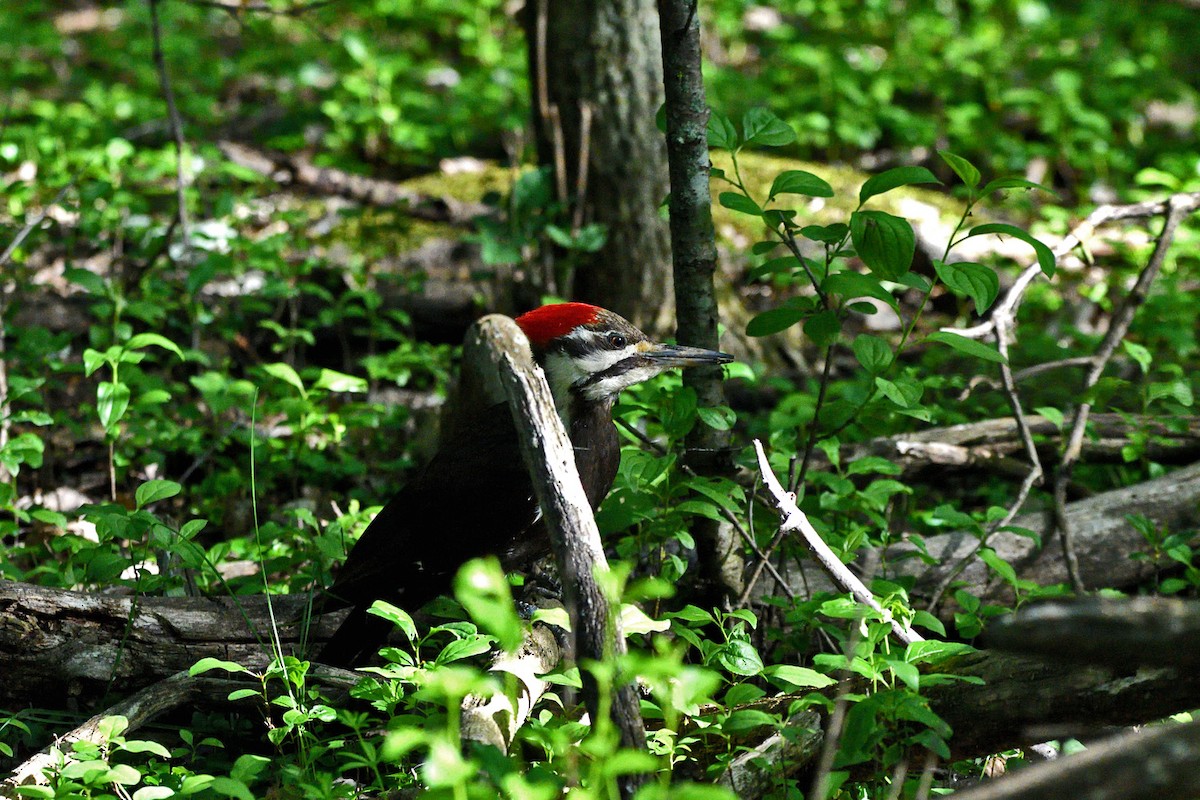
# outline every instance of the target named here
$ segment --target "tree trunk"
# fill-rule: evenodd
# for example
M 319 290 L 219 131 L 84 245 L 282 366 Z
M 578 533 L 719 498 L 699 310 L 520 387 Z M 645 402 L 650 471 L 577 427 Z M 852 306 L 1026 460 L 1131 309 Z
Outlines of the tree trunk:
M 718 310 L 713 280 L 717 260 L 709 185 L 710 165 L 707 138 L 708 110 L 701 68 L 700 23 L 696 5 L 686 0 L 658 0 L 665 81 L 665 110 L 670 180 L 670 225 L 679 343 L 716 350 L 718 346 Z M 700 561 L 701 584 L 696 602 L 700 606 L 723 605 L 728 597 L 741 595 L 743 585 L 742 545 L 727 522 L 698 518 L 692 529 Z M 687 438 L 686 464 L 700 474 L 730 476 L 729 434 L 698 422 Z M 695 391 L 700 408 L 725 405 L 721 366 L 712 366 L 684 373 L 683 382 Z
M 582 221 L 607 225 L 608 241 L 599 252 L 587 255 L 575 273 L 573 296 L 611 309 L 644 328 L 665 330 L 671 315 L 668 233 L 658 209 L 668 191 L 665 142 L 654 121 L 662 100 L 662 67 L 657 16 L 653 0 L 557 0 L 530 3 L 527 24 L 539 161 L 555 167 L 555 119 L 561 130 L 561 184 L 569 196 L 582 196 Z M 539 65 L 539 8 L 544 9 L 545 70 Z M 587 127 L 586 168 L 581 185 L 581 141 Z M 585 115 L 591 118 L 588 126 L 580 125 Z

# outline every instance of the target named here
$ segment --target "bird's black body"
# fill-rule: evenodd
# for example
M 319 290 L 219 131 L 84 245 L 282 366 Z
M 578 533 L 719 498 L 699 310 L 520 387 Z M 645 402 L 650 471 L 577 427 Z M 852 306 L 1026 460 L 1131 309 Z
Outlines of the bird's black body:
M 335 666 L 359 663 L 382 645 L 392 623 L 365 613 L 374 600 L 385 600 L 413 611 L 449 590 L 457 569 L 469 559 L 498 554 L 506 571 L 525 566 L 549 554 L 550 540 L 541 522 L 530 476 L 519 454 L 516 430 L 507 404 L 497 404 L 467 423 L 383 508 L 360 537 L 327 594 L 324 611 L 351 604 L 353 611 L 322 651 L 321 661 Z M 610 415 L 588 414 L 572 420 L 571 441 L 588 441 L 586 453 L 576 459 L 585 492 L 593 508 L 609 493 L 619 464 L 619 439 Z
M 448 590 L 459 567 L 468 560 L 487 555 L 499 555 L 505 570 L 525 566 L 550 553 L 550 540 L 541 521 L 531 479 L 521 456 L 515 428 L 507 404 L 494 405 L 456 428 L 456 433 L 421 471 L 385 505 L 355 545 L 322 602 L 322 612 L 350 605 L 353 611 L 323 649 L 319 660 L 330 665 L 352 666 L 371 656 L 385 640 L 391 623 L 365 613 L 374 600 L 385 600 L 413 611 Z M 730 357 L 712 351 L 654 345 L 634 326 L 612 313 L 581 304 L 545 307 L 518 319 L 548 377 L 575 452 L 576 464 L 587 497 L 594 510 L 609 492 L 620 464 L 619 438 L 610 414 L 620 389 L 672 366 L 729 361 Z M 550 315 L 569 313 L 582 318 L 563 321 Z

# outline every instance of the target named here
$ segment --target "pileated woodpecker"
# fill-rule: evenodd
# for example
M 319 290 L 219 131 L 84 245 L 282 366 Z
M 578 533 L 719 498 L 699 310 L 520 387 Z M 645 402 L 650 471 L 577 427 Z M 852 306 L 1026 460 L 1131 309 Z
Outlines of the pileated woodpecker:
M 414 609 L 446 592 L 456 571 L 467 559 L 498 554 L 506 570 L 526 565 L 550 552 L 549 537 L 544 529 L 509 410 L 500 403 L 463 425 L 420 472 L 380 511 L 356 543 L 320 606 L 323 612 L 350 604 L 354 609 L 326 645 L 318 660 L 331 665 L 350 666 L 372 656 L 385 640 L 391 624 L 365 611 L 378 598 Z M 546 376 L 558 411 L 574 447 L 577 468 L 589 502 L 595 509 L 610 490 L 619 465 L 619 438 L 610 413 L 620 391 L 673 367 L 721 364 L 733 359 L 724 353 L 692 347 L 657 344 L 625 319 L 604 309 L 580 302 L 544 306 L 516 318 Z

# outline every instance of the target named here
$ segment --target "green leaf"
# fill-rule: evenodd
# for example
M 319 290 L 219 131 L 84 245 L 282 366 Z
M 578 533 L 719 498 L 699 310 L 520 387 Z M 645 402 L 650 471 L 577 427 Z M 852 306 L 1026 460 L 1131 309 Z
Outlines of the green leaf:
M 323 368 L 320 373 L 314 385 L 314 389 L 321 389 L 333 392 L 358 393 L 365 393 L 368 389 L 368 382 L 362 378 Z
M 276 362 L 263 365 L 263 369 L 271 376 L 283 381 L 297 389 L 300 393 L 302 397 L 307 397 L 307 392 L 300 377 L 293 367 L 288 364 L 281 362 Z
M 761 659 L 751 643 L 743 639 L 732 639 L 717 651 L 717 661 L 733 674 L 745 676 L 753 676 L 762 672 L 763 666 Z
M 919 403 L 921 395 L 920 387 L 908 383 L 891 381 L 880 377 L 875 377 L 875 383 L 880 392 L 897 406 L 902 409 L 908 409 Z
M 841 329 L 841 321 L 835 311 L 823 311 L 807 319 L 804 325 L 804 333 L 812 341 L 819 346 L 824 347 L 831 345 L 836 341 Z
M 1151 352 L 1145 347 L 1127 340 L 1122 340 L 1122 347 L 1126 353 L 1131 358 L 1138 364 L 1143 374 L 1146 374 L 1153 360 Z
M 247 688 L 243 689 L 238 689 L 229 693 L 227 699 L 232 702 L 252 697 L 258 697 L 262 695 L 258 690 Z
M 861 334 L 852 342 L 852 349 L 859 363 L 872 375 L 880 374 L 892 363 L 892 351 L 888 344 L 878 337 L 868 334 Z
M 822 282 L 822 289 L 827 292 L 841 297 L 847 301 L 858 297 L 871 297 L 881 300 L 894 309 L 898 309 L 898 302 L 893 294 L 884 287 L 879 278 L 873 275 L 850 271 L 845 271 L 832 274 Z
M 454 584 L 455 596 L 480 628 L 495 636 L 502 648 L 507 651 L 514 651 L 522 643 L 523 627 L 516 613 L 508 581 L 498 559 L 494 557 L 483 559 L 473 559 L 464 564 L 455 577 Z
M 916 666 L 894 658 L 886 658 L 886 662 L 896 677 L 906 684 L 912 691 L 919 691 L 920 674 Z
M 956 173 L 966 186 L 973 188 L 978 185 L 980 178 L 980 173 L 977 168 L 964 158 L 948 151 L 943 151 L 939 150 L 938 154 L 951 168 Z
M 733 151 L 741 145 L 735 126 L 728 116 L 714 109 L 710 109 L 710 114 L 707 125 L 707 137 L 709 147 Z
M 668 614 L 671 618 L 683 620 L 689 622 L 703 624 L 715 624 L 716 620 L 711 613 L 694 605 L 689 604 L 679 611 Z
M 255 800 L 255 796 L 245 784 L 232 778 L 218 776 L 213 778 L 212 782 L 207 786 L 208 790 L 222 796 L 238 798 L 236 800 Z M 286 728 L 277 728 L 276 730 L 286 733 Z
M 723 192 L 718 195 L 718 200 L 721 206 L 735 211 L 753 216 L 761 216 L 762 210 L 755 202 L 746 195 L 736 192 Z
M 907 220 L 881 211 L 856 211 L 851 216 L 851 234 L 857 254 L 873 273 L 882 279 L 895 281 L 909 271 L 915 252 L 915 234 Z
M 1010 189 L 1018 188 L 1043 191 L 1055 197 L 1056 193 L 1051 189 L 1042 185 L 1022 178 L 1012 177 L 997 178 L 985 185 L 980 194 L 984 196 L 988 195 L 996 191 Z
M 99 384 L 97 388 L 97 410 L 100 422 L 108 433 L 112 434 L 116 425 L 124 415 L 128 407 L 130 398 L 130 389 L 128 385 L 123 383 L 114 383 L 105 381 Z
M 935 664 L 954 656 L 976 652 L 975 648 L 963 643 L 934 640 L 928 640 L 910 643 L 907 647 L 905 653 L 905 660 L 911 663 L 930 663 Z
M 132 800 L 160 800 L 171 797 L 175 795 L 175 791 L 169 787 L 165 786 L 144 786 L 135 791 L 132 795 Z M 164 757 L 169 759 L 169 752 Z
M 730 430 L 736 420 L 736 414 L 728 406 L 718 406 L 716 407 L 701 407 L 696 409 L 696 413 L 701 422 L 714 429 L 720 431 Z
M 1052 277 L 1055 272 L 1055 257 L 1050 248 L 1026 231 L 1013 225 L 1002 223 L 988 223 L 977 226 L 967 233 L 967 237 L 989 234 L 1008 235 L 1025 242 L 1031 246 L 1035 251 L 1040 268 L 1047 277 Z
M 806 310 L 793 306 L 786 305 L 760 313 L 752 318 L 747 325 L 746 334 L 753 337 L 760 337 L 770 335 L 785 330 L 803 319 L 807 314 Z
M 1161 399 L 1172 399 L 1184 407 L 1191 407 L 1194 401 L 1194 397 L 1190 386 L 1181 380 L 1172 382 L 1152 382 L 1147 389 L 1147 406 Z
M 90 376 L 99 368 L 109 361 L 108 353 L 101 353 L 91 348 L 86 348 L 83 353 L 83 363 L 85 367 L 85 376 Z
M 439 654 L 434 661 L 439 664 L 445 664 L 479 655 L 487 652 L 492 648 L 490 637 L 480 636 L 473 636 L 468 638 L 451 641 Z
M 666 620 L 655 620 L 649 616 L 637 606 L 633 604 L 626 603 L 621 606 L 620 612 L 621 628 L 626 636 L 637 634 L 646 634 L 654 632 L 664 632 L 670 629 L 670 622 Z
M 1064 423 L 1064 414 L 1060 409 L 1053 407 L 1044 406 L 1040 407 L 1036 407 L 1034 411 L 1049 421 L 1057 428 L 1061 430 Z
M 148 752 L 166 759 L 170 759 L 170 751 L 161 744 L 157 742 L 144 740 L 128 740 L 121 745 L 119 749 L 132 753 L 139 753 Z
M 941 342 L 964 354 L 979 358 L 993 363 L 1006 363 L 1004 357 L 993 347 L 951 332 L 939 331 L 926 336 L 926 341 Z
M 927 168 L 916 166 L 906 166 L 891 169 L 868 179 L 860 189 L 860 205 L 864 203 L 871 197 L 885 193 L 901 186 L 915 184 L 941 183 Z
M 842 241 L 850 229 L 845 223 L 834 223 L 826 226 L 818 225 L 808 225 L 800 229 L 800 234 L 808 239 L 826 244 L 835 245 Z
M 972 262 L 962 262 L 946 263 L 934 260 L 934 267 L 939 277 L 951 291 L 958 295 L 971 298 L 975 304 L 977 313 L 981 314 L 988 309 L 998 296 L 999 282 L 996 272 L 987 266 Z
M 411 616 L 404 610 L 388 602 L 376 600 L 366 612 L 380 617 L 391 622 L 399 628 L 411 642 L 416 641 L 418 633 L 415 624 Z
M 791 665 L 774 665 L 764 669 L 763 674 L 777 684 L 781 682 L 800 688 L 823 688 L 837 684 L 836 680 L 809 668 Z
M 800 264 L 796 257 L 791 254 L 770 259 L 747 272 L 747 279 L 754 280 L 772 274 L 783 272 L 791 273 L 800 269 Z
M 182 350 L 173 342 L 161 335 L 154 333 L 144 333 L 133 336 L 124 346 L 124 349 L 131 351 L 142 349 L 149 346 L 157 346 L 173 353 L 182 360 L 184 357 Z
M 800 170 L 788 170 L 779 174 L 774 180 L 769 193 L 769 199 L 773 199 L 777 196 L 783 194 L 796 194 L 813 197 L 832 197 L 834 193 L 832 187 L 826 181 L 811 173 Z
M 171 480 L 155 479 L 142 484 L 136 489 L 135 496 L 137 508 L 140 509 L 156 501 L 169 498 L 179 494 L 182 488 L 180 484 Z
M 751 144 L 767 146 L 783 146 L 791 143 L 796 140 L 796 135 L 793 129 L 781 120 L 772 112 L 764 108 L 758 107 L 749 110 L 743 117 L 743 131 L 746 144 Z
M 722 725 L 722 731 L 732 733 L 743 732 L 766 726 L 773 726 L 779 723 L 778 718 L 758 709 L 738 709 L 731 714 Z
M 1013 566 L 1002 558 L 992 548 L 982 548 L 979 552 L 979 558 L 995 572 L 1000 577 L 1010 585 L 1015 585 L 1017 581 L 1017 576 Z
M 189 670 L 189 676 L 195 676 L 214 669 L 219 669 L 227 672 L 236 673 L 250 674 L 249 670 L 236 662 L 218 659 L 214 657 L 205 657 L 196 662 Z
M 90 294 L 100 297 L 108 295 L 108 289 L 103 279 L 98 275 L 88 270 L 79 268 L 66 268 L 63 275 L 66 280 L 80 287 Z

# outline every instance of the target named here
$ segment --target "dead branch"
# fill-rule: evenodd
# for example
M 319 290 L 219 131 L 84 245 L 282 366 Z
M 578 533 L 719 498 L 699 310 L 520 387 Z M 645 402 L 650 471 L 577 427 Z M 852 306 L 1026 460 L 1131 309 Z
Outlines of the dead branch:
M 1200 721 L 1184 725 L 1167 724 L 1123 735 L 1090 747 L 1085 751 L 1054 762 L 1039 765 L 1013 773 L 995 781 L 953 795 L 961 800 L 1057 800 L 1068 797 L 1078 800 L 1190 800 L 1200 794 Z
M 775 732 L 756 746 L 734 758 L 716 783 L 731 789 L 741 800 L 762 797 L 778 787 L 782 779 L 794 775 L 806 766 L 820 749 L 823 738 L 820 715 L 811 711 L 805 711 L 788 719 L 785 728 L 786 732 Z
M 1166 215 L 1173 205 L 1184 214 L 1200 208 L 1200 192 L 1177 194 L 1165 200 L 1149 201 L 1126 205 L 1103 205 L 1094 210 L 1089 216 L 1051 249 L 1056 258 L 1060 258 L 1092 237 L 1098 228 L 1111 222 L 1156 217 Z M 1042 271 L 1036 262 L 1027 267 L 1005 294 L 1004 298 L 995 306 L 991 319 L 966 329 L 945 329 L 969 338 L 979 339 L 993 334 L 995 329 L 994 321 L 997 314 L 1014 318 L 1025 293 L 1035 277 Z
M 1200 206 L 1200 196 L 1176 195 L 1165 201 L 1166 219 L 1152 254 L 1134 285 L 1113 315 L 1105 335 L 1096 350 L 1093 363 L 1084 380 L 1083 392 L 1090 390 L 1099 380 L 1112 356 L 1124 338 L 1139 308 L 1145 301 L 1171 247 L 1176 229 L 1185 216 Z M 1085 585 L 1079 571 L 1078 557 L 1073 541 L 1073 531 L 1065 511 L 1066 499 L 1066 488 L 1079 457 L 1091 406 L 1089 402 L 1080 402 L 1076 408 L 1071 423 L 1069 436 L 1054 481 L 1055 518 L 1071 583 L 1077 592 L 1085 591 Z
M 1167 564 L 1153 561 L 1151 546 L 1128 520 L 1129 515 L 1142 515 L 1161 530 L 1176 531 L 1200 527 L 1200 462 L 1153 480 L 1099 494 L 1067 505 L 1066 512 L 1078 535 L 1081 571 L 1086 582 L 1117 588 L 1128 587 L 1150 578 Z M 924 543 L 933 563 L 922 560 L 915 544 L 901 543 L 888 547 L 883 554 L 883 577 L 891 579 L 910 577 L 915 578 L 914 595 L 929 596 L 959 562 L 977 552 L 979 536 L 962 531 L 926 537 Z M 987 542 L 999 557 L 1016 567 L 1019 578 L 1045 586 L 1064 582 L 1068 579 L 1059 548 L 1041 548 L 1033 538 L 1010 531 L 997 531 Z M 1013 589 L 995 578 L 985 564 L 973 559 L 956 578 L 967 590 L 989 603 L 1012 603 Z M 776 565 L 800 597 L 823 591 L 843 591 L 821 573 L 802 576 L 792 562 L 782 561 Z M 1049 511 L 1016 516 L 1011 525 L 1032 531 L 1045 542 L 1054 529 Z M 1140 553 L 1147 557 L 1139 560 L 1130 557 Z
M 1200 602 L 1162 597 L 1134 597 L 1118 599 L 1088 597 L 1067 600 L 1038 602 L 990 625 L 985 638 L 990 647 L 1011 652 L 1077 662 L 1118 666 L 1140 665 L 1200 668 Z
M 469 225 L 476 217 L 493 213 L 493 209 L 480 203 L 463 202 L 450 197 L 438 198 L 416 192 L 396 182 L 363 176 L 328 167 L 318 167 L 305 156 L 267 151 L 232 141 L 222 141 L 217 143 L 224 155 L 232 162 L 266 176 L 280 183 L 291 183 L 313 192 L 343 197 L 366 205 L 398 208 L 414 218 L 457 225 Z
M 105 743 L 100 728 L 101 721 L 107 717 L 122 716 L 128 719 L 127 731 L 135 729 L 163 713 L 175 708 L 225 694 L 245 684 L 237 681 L 203 676 L 191 676 L 184 670 L 145 688 L 94 716 L 61 737 L 57 737 L 52 746 L 41 751 L 17 767 L 5 782 L 10 787 L 31 783 L 46 783 L 45 772 L 56 764 L 55 750 L 62 751 L 68 749 L 71 743 L 79 741 L 91 742 L 100 745 Z
M 762 446 L 758 440 L 754 440 L 760 471 L 767 487 L 773 497 L 782 517 L 780 532 L 799 532 L 810 551 L 822 567 L 844 591 L 848 591 L 861 603 L 883 614 L 882 608 L 867 588 L 840 560 L 824 542 L 803 513 L 796 505 L 794 497 L 786 493 L 771 469 Z M 917 641 L 923 641 L 923 637 L 901 622 L 893 618 L 891 624 L 893 632 L 899 640 L 907 644 Z
M 480 319 L 468 336 L 482 341 L 500 374 L 518 432 L 523 457 L 533 479 L 534 488 L 550 535 L 575 639 L 577 658 L 606 661 L 625 653 L 625 641 L 618 617 L 598 584 L 596 575 L 609 570 L 596 524 L 576 469 L 573 449 L 560 420 L 542 370 L 534 364 L 523 335 L 512 320 L 499 314 Z M 645 734 L 635 688 L 627 682 L 615 688 L 611 706 L 612 716 L 620 731 L 623 746 L 645 749 Z M 600 698 L 585 676 L 585 695 L 593 721 L 601 718 Z
M 257 595 L 228 598 L 175 598 L 122 596 L 68 591 L 0 580 L 0 706 L 19 707 L 35 700 L 39 706 L 90 710 L 110 689 L 116 694 L 136 691 L 191 667 L 200 658 L 210 656 L 235 661 L 254 671 L 270 663 L 269 633 L 271 629 L 266 597 Z M 304 636 L 303 614 L 308 599 L 302 596 L 271 596 L 279 626 L 279 635 L 286 648 L 299 654 Z M 318 642 L 331 634 L 341 618 L 341 612 L 313 621 L 307 638 Z

